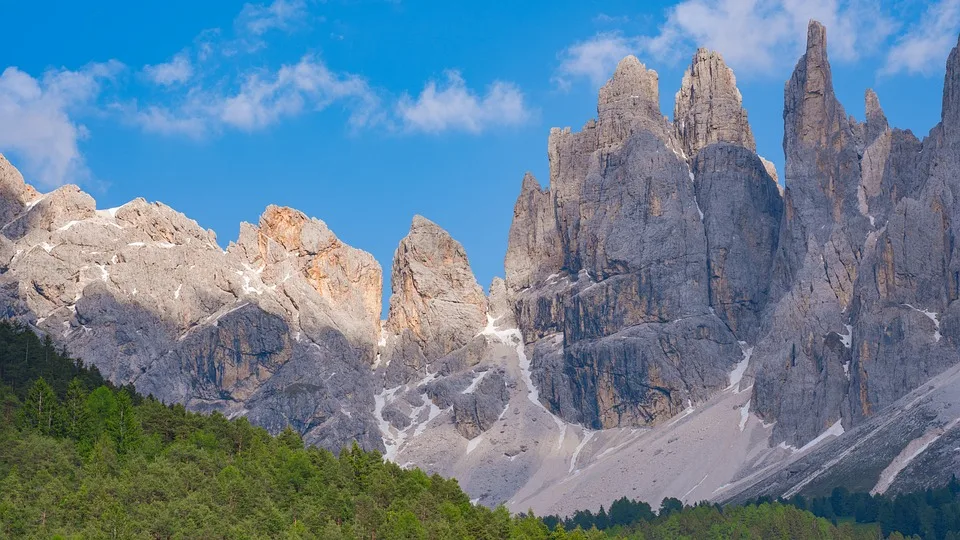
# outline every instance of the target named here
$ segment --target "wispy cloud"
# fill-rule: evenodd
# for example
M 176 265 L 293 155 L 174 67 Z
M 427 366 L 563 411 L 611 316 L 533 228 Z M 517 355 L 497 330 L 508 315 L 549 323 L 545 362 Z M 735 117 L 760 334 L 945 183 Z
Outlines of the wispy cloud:
M 631 51 L 651 60 L 669 63 L 687 60 L 696 48 L 702 46 L 719 51 L 738 74 L 758 77 L 781 76 L 789 64 L 782 63 L 783 58 L 794 58 L 802 52 L 809 20 L 816 19 L 825 24 L 830 32 L 829 48 L 833 58 L 842 61 L 853 61 L 878 53 L 881 45 L 897 31 L 899 25 L 881 0 L 683 0 L 666 9 L 663 22 L 654 34 L 629 36 L 617 33 L 601 33 L 588 40 L 575 43 L 561 52 L 555 80 L 561 87 L 578 77 L 588 79 L 595 87 L 608 77 L 618 59 Z
M 192 76 L 194 71 L 191 61 L 186 52 L 181 52 L 174 56 L 169 62 L 153 65 L 148 65 L 144 66 L 143 71 L 147 78 L 158 85 L 167 86 L 184 83 L 188 81 Z
M 284 117 L 298 114 L 308 109 L 314 111 L 321 110 L 336 102 L 345 102 L 352 110 L 350 123 L 360 126 L 366 123 L 377 103 L 377 98 L 364 79 L 356 75 L 334 73 L 320 59 L 305 57 L 298 63 L 291 66 L 283 66 L 274 74 L 264 77 L 257 75 L 248 76 L 237 93 L 223 100 L 220 117 L 225 124 L 249 131 L 262 128 L 272 124 Z
M 947 53 L 957 42 L 957 35 L 960 30 L 960 0 L 941 0 L 940 2 L 932 3 L 922 15 L 918 23 L 897 39 L 889 51 L 881 71 L 881 75 L 891 75 L 903 72 L 913 74 L 930 75 L 939 71 L 942 67 Z
M 620 24 L 625 23 L 630 21 L 630 17 L 626 15 L 611 15 L 604 13 L 600 13 L 593 17 L 593 23 L 601 25 Z
M 72 116 L 75 112 L 93 105 L 102 90 L 104 82 L 112 79 L 124 67 L 118 61 L 88 65 L 77 71 L 61 69 L 48 71 L 41 78 L 35 78 L 15 67 L 8 67 L 0 75 L 0 135 L 0 148 L 18 155 L 28 178 L 46 187 L 54 187 L 69 182 L 81 182 L 89 179 L 90 175 L 77 143 L 87 136 L 87 129 Z
M 595 87 L 599 87 L 610 75 L 619 61 L 625 56 L 636 51 L 639 46 L 639 39 L 624 36 L 619 33 L 601 33 L 587 40 L 573 44 L 560 53 L 561 62 L 555 73 L 553 80 L 561 89 L 568 89 L 574 79 L 585 78 Z
M 516 125 L 526 122 L 530 115 L 523 94 L 517 86 L 508 82 L 497 81 L 490 85 L 485 94 L 481 95 L 469 89 L 458 71 L 447 71 L 443 82 L 429 81 L 416 100 L 405 94 L 397 103 L 397 113 L 406 130 L 434 133 L 446 131 L 462 131 L 478 133 L 490 127 Z
M 243 75 L 234 90 L 192 88 L 176 106 L 152 106 L 128 109 L 128 114 L 147 131 L 168 135 L 185 135 L 198 139 L 231 128 L 249 132 L 260 130 L 275 124 L 284 118 L 324 109 L 338 102 L 350 111 L 350 125 L 356 128 L 365 126 L 375 120 L 380 100 L 364 79 L 353 74 L 332 72 L 320 58 L 306 55 L 296 64 L 282 66 L 275 71 L 255 70 Z
M 260 36 L 272 30 L 281 30 L 288 31 L 303 23 L 309 17 L 306 2 L 302 0 L 276 0 L 269 4 L 245 4 L 235 21 L 235 25 L 244 31 L 256 36 Z

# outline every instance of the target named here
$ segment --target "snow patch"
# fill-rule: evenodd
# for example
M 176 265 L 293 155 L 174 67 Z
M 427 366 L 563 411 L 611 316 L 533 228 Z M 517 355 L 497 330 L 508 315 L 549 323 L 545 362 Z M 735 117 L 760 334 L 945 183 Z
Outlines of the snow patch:
M 254 294 L 261 295 L 262 291 L 250 285 L 252 279 L 248 276 L 244 275 L 242 276 L 243 282 L 242 286 L 243 292 L 250 294 Z
M 575 450 L 571 458 L 568 473 L 572 473 L 574 472 L 577 459 L 582 450 L 590 440 L 591 440 L 595 433 L 594 431 L 584 429 L 583 438 L 578 445 Z
M 920 437 L 909 442 L 907 445 L 881 473 L 880 477 L 877 483 L 870 492 L 872 495 L 883 494 L 890 486 L 896 478 L 899 473 L 914 459 L 925 451 L 930 445 L 941 437 L 945 433 L 954 427 L 960 421 L 960 417 L 953 420 L 944 427 L 930 430 L 925 433 Z
M 64 225 L 57 229 L 57 231 L 65 231 L 69 229 L 75 225 L 79 223 L 79 221 L 75 220 L 73 220 L 68 222 Z
M 748 400 L 740 409 L 740 414 L 739 429 L 742 433 L 744 431 L 746 424 L 749 418 L 749 408 L 752 400 Z
M 174 298 L 177 299 L 180 297 L 182 288 L 183 288 L 183 284 L 182 283 L 178 285 L 178 286 L 174 292 Z
M 729 374 L 729 384 L 727 389 L 734 389 L 735 394 L 740 392 L 740 383 L 745 372 L 749 365 L 753 350 L 753 347 L 745 347 L 747 342 L 739 342 L 743 354 L 743 358 Z
M 30 210 L 40 202 L 45 199 L 47 195 L 45 194 L 44 194 L 31 201 L 28 202 L 24 205 L 26 210 Z
M 703 483 L 709 475 L 709 473 L 708 473 L 694 486 L 683 495 L 680 499 L 684 501 L 686 500 L 686 497 L 703 484 Z
M 116 214 L 123 205 L 119 206 L 121 207 L 117 207 L 96 211 L 99 215 L 102 211 L 102 214 L 107 216 L 111 218 L 116 218 Z
M 842 423 L 842 419 L 838 419 L 835 423 L 817 437 L 806 444 L 797 451 L 803 452 L 816 446 L 825 440 L 830 437 L 839 437 L 845 432 Z
M 844 347 L 850 349 L 852 346 L 852 325 L 844 325 L 847 331 L 847 334 L 838 334 Z
M 385 389 L 374 396 L 375 400 L 375 406 L 374 415 L 381 433 L 381 437 L 385 448 L 384 459 L 395 462 L 399 448 L 399 442 L 395 438 L 393 427 L 383 418 L 383 410 L 386 404 L 388 398 L 392 398 L 395 393 L 402 387 L 400 386 L 390 389 Z
M 132 247 L 145 247 L 147 243 L 143 242 L 131 242 L 133 243 L 128 243 L 127 246 Z
M 41 247 L 48 253 L 50 253 L 56 246 L 50 244 L 46 242 L 42 242 Z
M 941 338 L 940 328 L 939 313 L 929 311 L 915 307 L 910 304 L 901 304 L 904 306 L 914 310 L 925 315 L 933 322 L 935 327 L 934 338 L 935 342 L 939 342 Z
M 468 442 L 466 450 L 466 454 L 468 455 L 483 441 L 483 436 L 479 435 Z
M 476 389 L 478 385 L 486 375 L 489 372 L 483 371 L 476 375 L 469 386 L 461 394 L 469 394 L 473 393 Z
M 429 424 L 443 412 L 432 400 L 430 400 L 426 393 L 425 393 L 420 396 L 427 402 L 429 407 L 428 418 L 423 422 L 417 426 L 414 432 L 414 437 L 420 436 L 426 429 Z

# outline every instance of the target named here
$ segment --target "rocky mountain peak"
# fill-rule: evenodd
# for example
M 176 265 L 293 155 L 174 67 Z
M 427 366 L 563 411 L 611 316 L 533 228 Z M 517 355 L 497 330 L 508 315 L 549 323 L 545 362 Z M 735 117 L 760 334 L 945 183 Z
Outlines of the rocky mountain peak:
M 656 71 L 647 68 L 634 55 L 628 55 L 619 62 L 611 79 L 601 87 L 599 93 L 598 108 L 602 111 L 607 107 L 618 103 L 624 100 L 638 100 L 631 103 L 643 103 L 652 105 L 659 108 L 658 75 Z
M 865 111 L 866 121 L 871 124 L 883 125 L 884 129 L 887 125 L 887 119 L 881 107 L 877 94 L 871 89 L 867 89 L 865 92 Z
M 834 132 L 837 121 L 845 122 L 845 116 L 841 107 L 835 98 L 832 82 L 832 74 L 827 54 L 826 29 L 819 22 L 811 20 L 808 26 L 806 51 L 799 61 L 785 89 L 785 140 L 788 147 L 794 141 L 805 144 L 818 144 L 826 147 L 828 132 Z
M 642 130 L 651 131 L 666 143 L 672 139 L 667 129 L 667 123 L 660 110 L 658 85 L 659 79 L 657 72 L 646 68 L 634 55 L 629 55 L 620 61 L 611 79 L 599 89 L 598 109 L 599 143 L 601 148 L 620 144 L 632 133 Z
M 953 48 L 947 60 L 942 104 L 942 120 L 945 127 L 952 130 L 960 129 L 960 41 L 957 46 Z
M 701 148 L 716 142 L 727 142 L 743 146 L 752 151 L 756 151 L 756 144 L 747 119 L 747 114 L 742 105 L 742 100 L 733 71 L 727 66 L 719 53 L 702 48 L 697 50 L 690 65 L 684 75 L 681 87 L 675 97 L 674 125 L 685 154 L 692 159 Z
M 487 300 L 471 269 L 464 248 L 443 229 L 424 217 L 418 215 L 413 218 L 409 233 L 400 242 L 394 256 L 392 274 L 392 293 L 386 326 L 389 331 L 398 335 L 409 329 L 427 359 L 437 358 L 464 345 L 486 325 Z
M 37 199 L 39 195 L 32 186 L 27 185 L 19 171 L 0 153 L 0 223 L 5 224 L 12 220 L 16 215 L 20 213 L 26 204 Z
M 563 262 L 563 258 L 550 191 L 542 189 L 538 180 L 529 172 L 524 175 L 520 194 L 514 208 L 514 216 L 510 231 L 507 254 L 505 260 L 506 284 L 509 289 L 514 291 L 527 287 L 553 273 L 558 272 Z

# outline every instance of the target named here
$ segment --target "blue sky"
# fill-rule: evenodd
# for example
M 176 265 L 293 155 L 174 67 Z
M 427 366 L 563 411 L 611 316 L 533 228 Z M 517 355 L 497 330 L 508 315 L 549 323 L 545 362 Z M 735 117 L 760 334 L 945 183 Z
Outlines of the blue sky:
M 760 153 L 782 167 L 782 88 L 802 50 L 807 19 L 814 17 L 826 24 L 835 85 L 848 114 L 863 118 L 863 90 L 874 87 L 892 124 L 924 136 L 939 119 L 944 61 L 960 30 L 960 1 L 758 0 L 453 2 L 447 1 L 279 0 L 247 3 L 170 0 L 166 2 L 18 2 L 4 5 L 5 28 L 0 40 L 0 148 L 41 191 L 76 182 L 96 197 L 101 207 L 113 207 L 139 196 L 168 204 L 216 231 L 222 247 L 236 238 L 240 221 L 256 222 L 266 204 L 290 205 L 325 221 L 345 242 L 374 253 L 388 277 L 393 251 L 416 212 L 436 221 L 464 244 L 481 285 L 500 275 L 513 206 L 525 170 L 547 183 L 546 137 L 551 126 L 579 127 L 595 115 L 596 91 L 622 56 L 631 53 L 659 72 L 662 109 L 668 116 L 685 67 L 698 45 L 719 50 L 735 70 Z

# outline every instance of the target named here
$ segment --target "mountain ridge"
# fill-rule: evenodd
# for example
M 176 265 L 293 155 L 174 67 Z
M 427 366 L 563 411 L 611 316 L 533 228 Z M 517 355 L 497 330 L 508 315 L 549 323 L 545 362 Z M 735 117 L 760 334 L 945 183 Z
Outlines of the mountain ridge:
M 944 87 L 943 120 L 923 140 L 889 126 L 875 92 L 865 92 L 865 121 L 849 118 L 834 94 L 824 26 L 810 22 L 807 46 L 784 90 L 784 187 L 771 163 L 759 155 L 734 75 L 717 52 L 697 50 L 676 94 L 672 123 L 659 110 L 659 76 L 632 56 L 625 57 L 599 92 L 596 117 L 579 130 L 553 128 L 548 136 L 549 186 L 524 174 L 508 239 L 504 279 L 495 279 L 486 293 L 476 281 L 463 246 L 430 220 L 416 215 L 393 256 L 389 313 L 381 320 L 383 270 L 371 254 L 344 244 L 323 222 L 288 207 L 267 206 L 257 225 L 242 223 L 238 239 L 221 250 L 213 233 L 164 205 L 139 199 L 105 211 L 75 185 L 37 194 L 5 158 L 0 157 L 0 300 L 6 317 L 21 319 L 98 367 L 112 381 L 197 410 L 244 416 L 275 433 L 290 425 L 310 443 L 336 449 L 357 440 L 363 447 L 458 478 L 485 505 L 508 501 L 555 513 L 560 503 L 543 494 L 589 484 L 586 471 L 599 479 L 621 470 L 620 491 L 635 489 L 650 469 L 616 470 L 610 456 L 638 456 L 645 444 L 671 453 L 669 433 L 685 433 L 683 456 L 712 448 L 698 433 L 712 421 L 732 454 L 718 456 L 710 481 L 695 467 L 668 487 L 641 486 L 652 496 L 732 497 L 729 485 L 794 462 L 871 422 L 908 393 L 960 362 L 959 277 L 953 194 L 960 167 L 960 52 L 950 53 Z

